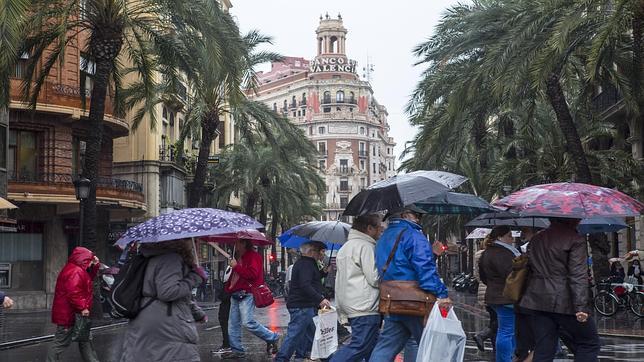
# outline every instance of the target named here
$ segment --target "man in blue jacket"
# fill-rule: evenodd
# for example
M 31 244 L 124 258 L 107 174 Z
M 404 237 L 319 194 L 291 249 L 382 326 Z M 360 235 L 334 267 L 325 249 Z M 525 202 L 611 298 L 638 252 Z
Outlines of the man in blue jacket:
M 391 217 L 387 228 L 376 244 L 376 264 L 381 274 L 381 280 L 414 280 L 418 282 L 420 288 L 436 296 L 439 305 L 448 307 L 451 303 L 446 286 L 442 282 L 438 273 L 432 250 L 432 246 L 422 232 L 422 228 L 419 224 L 421 215 L 412 209 L 405 209 L 404 211 Z M 370 362 L 393 361 L 398 353 L 403 349 L 408 340 L 412 337 L 419 345 L 423 330 L 423 317 L 397 315 L 393 314 L 385 317 L 384 327 L 370 358 Z M 398 247 L 385 275 L 382 275 L 383 268 L 392 250 L 396 240 L 402 232 Z M 416 356 L 406 356 L 405 360 L 415 360 Z

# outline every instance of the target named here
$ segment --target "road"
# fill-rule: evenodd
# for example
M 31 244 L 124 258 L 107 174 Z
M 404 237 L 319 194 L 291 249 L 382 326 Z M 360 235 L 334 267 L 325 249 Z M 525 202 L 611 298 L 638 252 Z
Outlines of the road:
M 602 337 L 601 361 L 642 361 L 641 357 L 644 353 L 644 339 L 619 337 Z M 118 361 L 122 342 L 123 326 L 117 326 L 104 329 L 94 334 L 94 342 L 97 353 L 101 361 L 106 362 Z M 200 332 L 200 353 L 203 361 L 220 361 L 219 357 L 213 355 L 209 352 L 221 345 L 221 334 L 216 317 L 217 309 L 207 311 L 209 318 L 208 324 L 199 326 Z M 471 336 L 475 331 L 482 329 L 487 323 L 486 316 L 477 308 L 472 307 L 470 296 L 456 296 L 456 312 L 463 325 L 464 330 Z M 44 361 L 49 343 L 39 343 L 0 351 L 0 361 L 10 361 L 35 362 Z M 288 322 L 288 314 L 282 300 L 278 300 L 274 305 L 266 309 L 258 310 L 257 315 L 259 321 L 276 331 L 283 333 Z M 265 343 L 250 335 L 244 334 L 243 340 L 248 349 L 248 356 L 245 361 L 269 361 L 270 359 L 265 353 Z M 491 346 L 488 345 L 485 352 L 479 352 L 472 341 L 468 338 L 465 361 L 488 361 L 492 360 Z M 81 361 L 77 347 L 73 345 L 64 354 L 64 361 Z M 565 358 L 558 361 L 566 361 Z

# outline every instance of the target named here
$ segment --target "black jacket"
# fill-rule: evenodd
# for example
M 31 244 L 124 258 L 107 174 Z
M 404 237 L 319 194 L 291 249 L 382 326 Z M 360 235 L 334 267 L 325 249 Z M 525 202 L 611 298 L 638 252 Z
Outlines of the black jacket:
M 587 247 L 584 238 L 577 233 L 576 229 L 572 226 L 553 221 L 550 227 L 534 237 L 529 244 L 528 251 L 530 273 L 527 282 L 527 289 L 520 302 L 520 307 L 541 311 L 572 315 L 579 311 L 589 312 L 589 300 L 587 254 Z
M 318 307 L 320 303 L 324 298 L 323 293 L 324 290 L 321 281 L 322 277 L 316 261 L 313 258 L 302 256 L 293 266 L 289 288 L 289 293 L 287 299 L 287 308 L 303 308 Z
M 479 261 L 479 273 L 481 281 L 487 286 L 485 294 L 485 303 L 488 305 L 502 305 L 513 304 L 512 300 L 503 296 L 503 292 L 506 279 L 512 269 L 512 262 L 514 255 L 509 249 L 495 244 L 488 247 L 482 254 Z

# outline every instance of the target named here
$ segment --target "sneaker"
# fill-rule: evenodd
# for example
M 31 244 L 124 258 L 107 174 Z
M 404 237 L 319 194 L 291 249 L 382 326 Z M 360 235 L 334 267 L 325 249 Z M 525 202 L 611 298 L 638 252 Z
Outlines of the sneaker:
M 244 352 L 241 352 L 232 351 L 222 354 L 221 358 L 222 360 L 233 359 L 245 359 L 246 355 Z
M 281 344 L 281 339 L 282 341 L 283 336 L 282 334 L 278 334 L 276 339 L 273 341 L 267 342 L 267 349 L 266 347 L 267 354 L 271 354 L 274 355 L 278 353 L 279 349 L 279 344 Z
M 232 352 L 232 349 L 229 347 L 225 347 L 223 346 L 216 350 L 212 350 L 211 353 L 214 354 L 222 354 Z

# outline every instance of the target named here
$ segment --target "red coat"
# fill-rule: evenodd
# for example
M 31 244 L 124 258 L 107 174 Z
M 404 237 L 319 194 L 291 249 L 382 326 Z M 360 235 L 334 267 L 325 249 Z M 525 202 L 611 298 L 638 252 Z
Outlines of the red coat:
M 242 256 L 237 265 L 236 265 L 226 286 L 226 291 L 230 293 L 237 291 L 244 290 L 250 293 L 251 291 L 251 284 L 254 286 L 258 286 L 264 284 L 263 268 L 261 255 L 257 252 L 253 250 L 247 250 Z
M 81 247 L 76 247 L 68 259 L 67 263 L 59 274 L 57 279 L 52 309 L 52 322 L 57 325 L 68 327 L 74 326 L 74 314 L 79 313 L 85 309 L 90 309 L 92 304 L 92 281 L 98 272 L 99 264 L 93 265 L 89 272 L 87 270 L 94 256 L 93 252 L 88 249 Z

